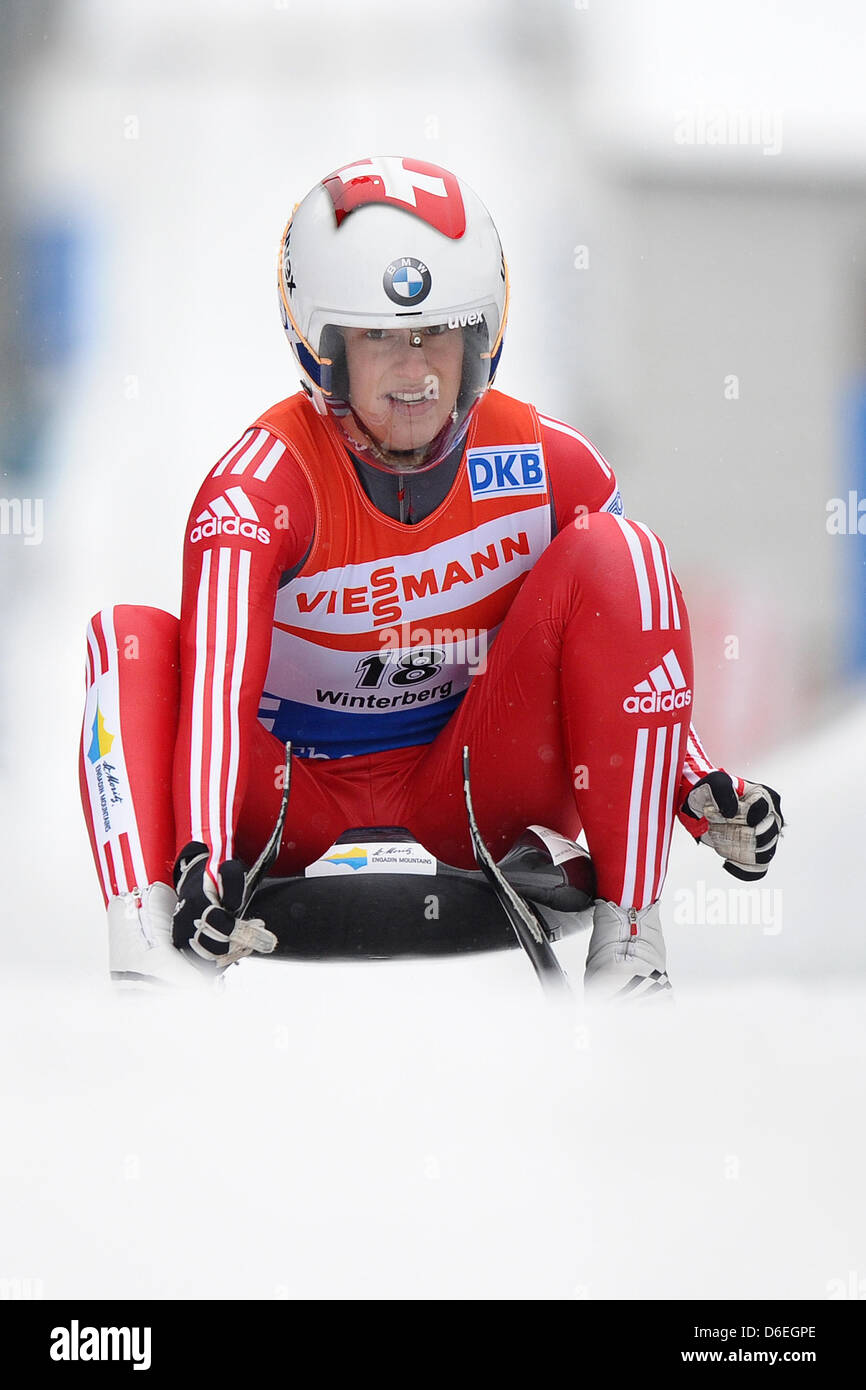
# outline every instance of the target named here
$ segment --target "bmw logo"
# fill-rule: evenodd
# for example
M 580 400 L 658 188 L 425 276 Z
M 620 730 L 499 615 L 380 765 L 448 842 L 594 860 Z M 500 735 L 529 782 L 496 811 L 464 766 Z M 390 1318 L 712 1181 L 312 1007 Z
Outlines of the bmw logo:
M 412 257 L 403 257 L 394 259 L 386 268 L 383 278 L 383 287 L 389 298 L 395 303 L 406 306 L 414 306 L 424 300 L 430 292 L 432 282 L 430 272 L 424 263 Z

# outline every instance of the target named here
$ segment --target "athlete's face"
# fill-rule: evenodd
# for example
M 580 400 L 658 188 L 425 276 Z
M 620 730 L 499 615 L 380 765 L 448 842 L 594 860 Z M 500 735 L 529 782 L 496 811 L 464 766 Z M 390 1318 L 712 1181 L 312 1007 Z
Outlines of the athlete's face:
M 351 406 L 373 439 L 390 451 L 409 451 L 423 448 L 435 438 L 454 409 L 459 392 L 463 358 L 463 331 L 443 325 L 418 329 L 344 329 Z

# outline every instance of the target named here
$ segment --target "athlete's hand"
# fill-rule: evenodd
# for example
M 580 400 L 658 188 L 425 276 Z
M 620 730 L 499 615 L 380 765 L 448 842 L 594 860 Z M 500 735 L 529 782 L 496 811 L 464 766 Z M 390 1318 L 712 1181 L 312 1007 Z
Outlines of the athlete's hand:
M 238 917 L 244 895 L 247 867 L 240 859 L 224 861 L 218 870 L 223 889 L 221 896 L 207 870 L 208 848 L 200 842 L 190 842 L 179 854 L 174 870 L 174 882 L 178 903 L 173 919 L 173 945 L 183 951 L 191 950 L 198 957 L 220 969 L 253 952 L 270 953 L 276 945 L 276 938 L 260 919 L 242 919 Z
M 775 853 L 784 823 L 779 795 L 772 788 L 733 777 L 722 770 L 716 770 L 703 778 L 692 788 L 681 807 L 681 816 L 696 839 L 711 846 L 724 860 L 724 868 L 737 878 L 749 882 L 763 878 Z

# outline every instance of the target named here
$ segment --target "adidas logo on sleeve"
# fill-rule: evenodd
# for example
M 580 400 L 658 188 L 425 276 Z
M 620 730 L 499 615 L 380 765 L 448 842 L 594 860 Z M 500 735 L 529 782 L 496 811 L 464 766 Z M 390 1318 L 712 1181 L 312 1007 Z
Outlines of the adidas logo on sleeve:
M 191 543 L 224 534 L 240 536 L 266 544 L 270 542 L 270 531 L 259 523 L 259 518 L 250 499 L 240 486 L 228 487 L 222 496 L 215 499 L 195 519 L 196 523 L 190 534 Z
M 626 712 L 648 714 L 677 710 L 691 705 L 692 691 L 687 685 L 675 653 L 671 648 L 662 659 L 661 663 L 650 671 L 647 679 L 640 681 L 634 688 L 634 693 L 623 700 L 623 708 Z

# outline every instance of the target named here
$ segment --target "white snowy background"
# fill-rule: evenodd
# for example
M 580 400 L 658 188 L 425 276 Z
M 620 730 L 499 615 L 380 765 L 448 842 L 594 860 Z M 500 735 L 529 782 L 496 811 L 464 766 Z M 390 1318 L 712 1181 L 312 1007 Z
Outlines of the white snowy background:
M 665 1299 L 866 1296 L 866 1220 L 863 1191 L 866 934 L 862 907 L 866 706 L 858 684 L 843 678 L 845 537 L 828 548 L 822 502 L 846 487 L 838 437 L 823 404 L 808 422 L 821 446 L 812 459 L 793 458 L 781 514 L 756 471 L 746 495 L 732 472 L 719 484 L 711 413 L 704 451 L 692 455 L 687 522 L 676 470 L 647 473 L 623 448 L 638 435 L 631 397 L 658 358 L 675 374 L 720 328 L 700 321 L 703 301 L 720 293 L 716 265 L 691 284 L 697 329 L 682 359 L 660 316 L 629 319 L 617 267 L 641 275 L 625 244 L 642 235 L 620 171 L 676 163 L 672 115 L 701 105 L 784 113 L 786 177 L 840 181 L 862 199 L 850 216 L 862 250 L 866 90 L 862 83 L 863 20 L 858 4 L 585 4 L 321 4 L 72 0 L 26 31 L 26 58 L 11 83 L 7 178 L 23 226 L 48 215 L 75 227 L 82 248 L 75 279 L 81 347 L 66 367 L 28 378 L 44 422 L 38 476 L 14 485 L 44 499 L 44 542 L 1 536 L 3 928 L 0 932 L 0 1287 L 8 1296 L 87 1297 Z M 332 966 L 244 963 L 219 998 L 148 1001 L 112 996 L 106 977 L 106 927 L 76 792 L 86 620 L 100 606 L 135 601 L 178 611 L 182 525 L 200 478 L 257 412 L 296 387 L 274 300 L 275 246 L 290 207 L 323 173 L 364 153 L 414 151 L 459 170 L 492 207 L 511 265 L 515 293 L 500 385 L 585 427 L 616 465 L 630 509 L 661 530 L 697 591 L 696 633 L 706 592 L 745 591 L 744 608 L 722 613 L 722 631 L 758 634 L 733 672 L 713 653 L 702 658 L 705 686 L 724 683 L 741 716 L 728 724 L 706 695 L 705 737 L 716 758 L 781 790 L 789 828 L 753 910 L 713 855 L 677 832 L 663 905 L 676 1007 L 585 1017 L 579 995 L 585 935 L 560 947 L 577 995 L 573 1016 L 552 1016 L 520 954 L 418 965 Z M 710 190 L 766 176 L 747 150 L 691 151 Z M 771 297 L 729 326 L 727 372 L 775 319 Z M 814 363 L 815 374 L 841 391 L 863 344 Z M 598 273 L 590 291 L 573 291 L 573 247 L 587 241 Z M 752 404 L 751 422 L 805 408 L 787 395 L 782 365 L 779 394 Z M 755 257 L 782 255 L 776 226 L 757 218 Z M 653 422 L 680 416 L 677 392 L 652 391 Z M 781 666 L 766 661 L 767 631 Z

